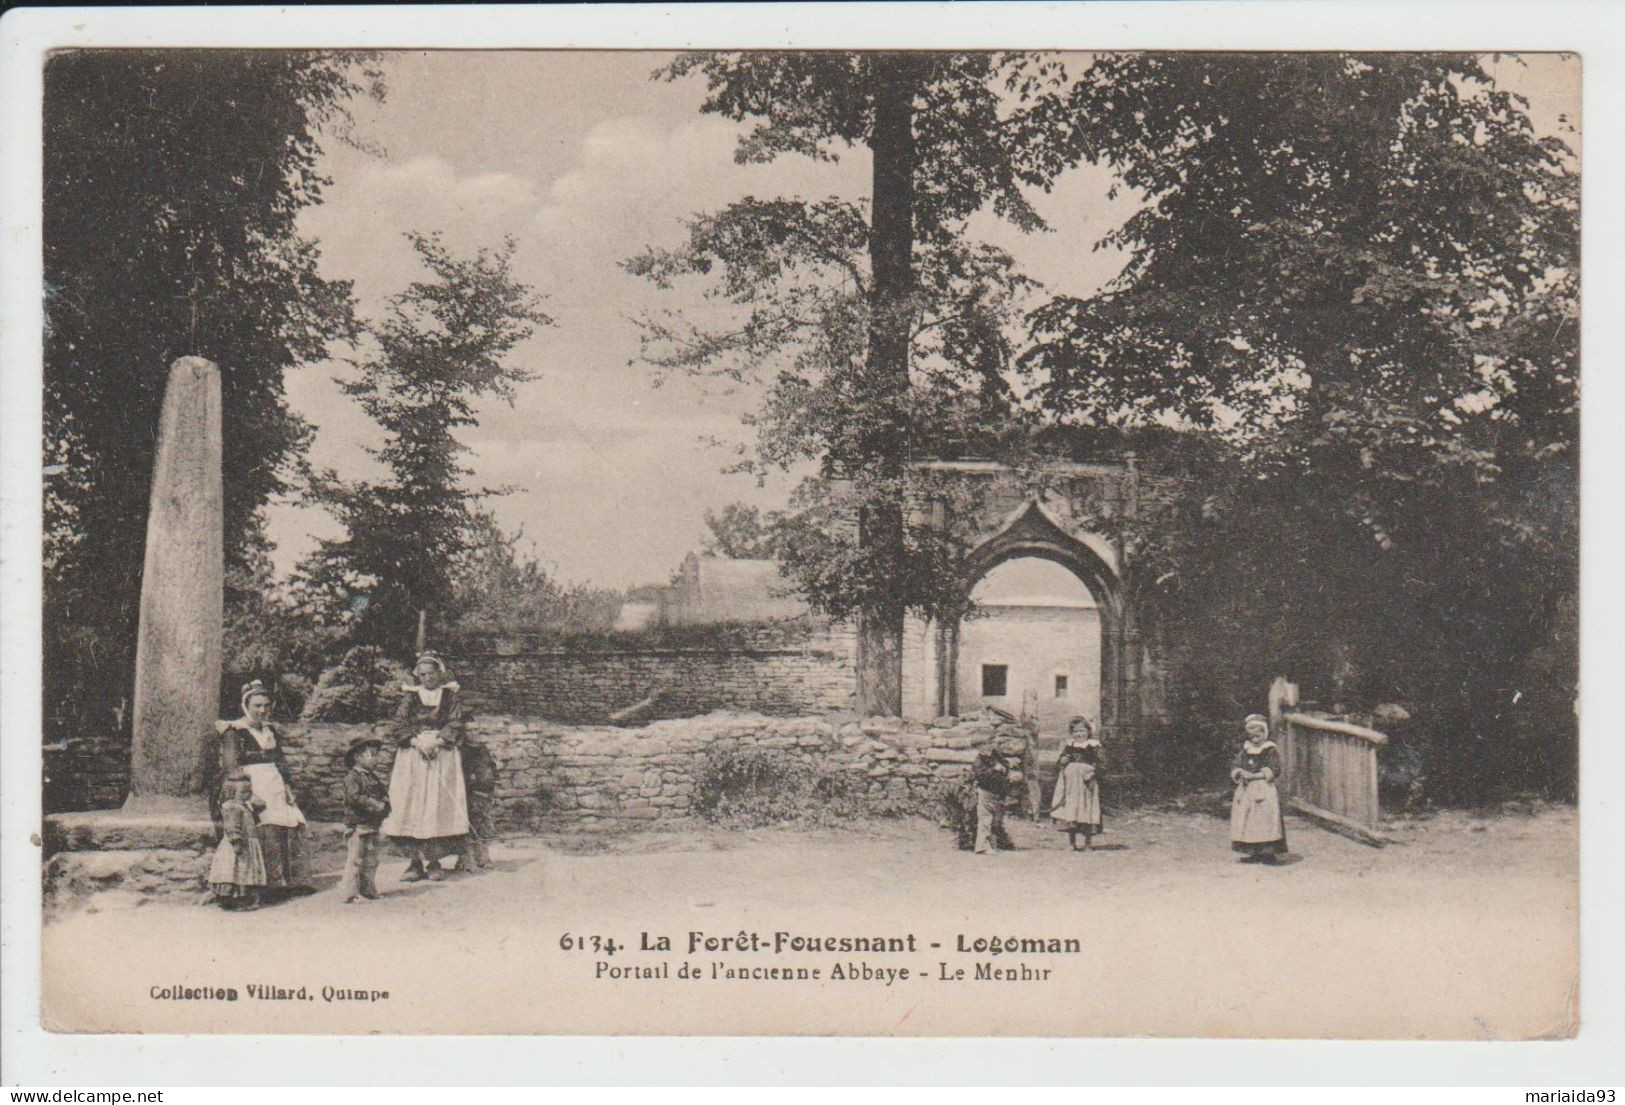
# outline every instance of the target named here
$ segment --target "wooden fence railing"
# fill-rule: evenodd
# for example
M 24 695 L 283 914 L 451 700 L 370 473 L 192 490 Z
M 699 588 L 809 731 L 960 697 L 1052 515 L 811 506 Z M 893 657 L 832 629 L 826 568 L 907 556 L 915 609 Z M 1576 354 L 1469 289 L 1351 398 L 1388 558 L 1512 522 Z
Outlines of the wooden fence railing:
M 1270 696 L 1270 719 L 1273 738 L 1281 750 L 1283 774 L 1281 789 L 1290 807 L 1341 832 L 1378 847 L 1387 842 L 1381 832 L 1378 787 L 1378 750 L 1387 744 L 1387 737 L 1378 731 L 1355 724 L 1286 710 L 1297 704 L 1296 687 L 1279 679 Z

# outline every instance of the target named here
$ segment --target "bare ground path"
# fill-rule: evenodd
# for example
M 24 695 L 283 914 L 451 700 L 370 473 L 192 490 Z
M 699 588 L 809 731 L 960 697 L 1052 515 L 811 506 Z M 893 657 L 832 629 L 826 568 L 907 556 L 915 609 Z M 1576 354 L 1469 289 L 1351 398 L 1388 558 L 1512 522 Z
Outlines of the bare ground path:
M 1393 847 L 1373 849 L 1292 820 L 1288 832 L 1296 862 L 1274 869 L 1235 863 L 1223 820 L 1200 813 L 1150 810 L 1108 814 L 1108 849 L 1075 855 L 1050 828 L 1012 820 L 1016 851 L 984 858 L 955 850 L 943 829 L 917 821 L 867 823 L 842 830 L 698 830 L 611 838 L 560 835 L 517 840 L 496 849 L 497 869 L 440 883 L 398 884 L 402 861 L 385 861 L 380 902 L 346 907 L 332 888 L 248 915 L 164 902 L 53 919 L 43 938 L 47 1015 L 64 1029 L 143 1031 L 965 1034 L 1521 1038 L 1570 1035 L 1575 1026 L 1578 933 L 1576 818 L 1569 807 L 1392 822 Z M 916 951 L 891 954 L 688 952 L 688 935 L 915 936 Z M 305 988 L 310 1000 L 214 1002 L 153 997 L 155 988 L 251 985 Z M 959 942 L 1007 936 L 1078 940 L 1078 953 L 996 955 L 958 951 Z M 779 966 L 819 968 L 818 981 L 717 978 L 712 971 Z M 563 936 L 607 936 L 630 946 L 613 955 L 560 948 Z M 390 991 L 387 1001 L 325 1000 L 323 988 Z M 609 979 L 610 969 L 665 966 L 670 978 Z M 671 938 L 671 952 L 637 951 L 643 933 Z M 700 981 L 674 977 L 685 961 L 701 969 Z M 860 969 L 858 980 L 831 977 L 835 964 Z M 862 967 L 892 971 L 891 980 L 862 977 Z

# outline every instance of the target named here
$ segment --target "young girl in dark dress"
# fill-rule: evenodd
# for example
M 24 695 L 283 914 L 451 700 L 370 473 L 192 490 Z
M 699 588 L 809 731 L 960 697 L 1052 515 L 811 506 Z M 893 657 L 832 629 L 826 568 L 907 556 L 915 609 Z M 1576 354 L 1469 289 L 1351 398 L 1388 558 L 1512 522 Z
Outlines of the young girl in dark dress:
M 1084 837 L 1083 851 L 1092 848 L 1092 837 L 1103 831 L 1100 792 L 1100 781 L 1104 765 L 1102 744 L 1094 735 L 1091 724 L 1085 718 L 1076 718 L 1070 723 L 1067 743 L 1060 756 L 1050 815 L 1060 829 L 1067 831 L 1072 848 L 1078 851 L 1078 837 Z
M 1246 737 L 1232 764 L 1231 777 L 1236 786 L 1232 803 L 1231 830 L 1232 848 L 1243 855 L 1242 862 L 1259 862 L 1273 865 L 1287 851 L 1282 810 L 1276 783 L 1281 771 L 1279 748 L 1268 738 L 1268 722 L 1262 715 L 1253 714 L 1244 721 Z

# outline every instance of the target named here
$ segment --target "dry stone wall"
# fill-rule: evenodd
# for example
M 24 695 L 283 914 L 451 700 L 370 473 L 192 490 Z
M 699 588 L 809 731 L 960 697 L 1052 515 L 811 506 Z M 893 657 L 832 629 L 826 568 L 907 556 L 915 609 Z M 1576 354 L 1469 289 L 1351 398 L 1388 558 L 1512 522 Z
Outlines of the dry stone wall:
M 122 805 L 130 790 L 130 737 L 128 732 L 106 732 L 98 734 L 73 736 L 59 742 L 44 745 L 42 749 L 43 794 L 44 810 L 54 812 L 115 808 Z
M 611 714 L 653 698 L 647 717 L 684 718 L 724 708 L 787 716 L 851 710 L 855 691 L 854 637 L 850 630 L 828 625 L 771 624 L 693 631 L 683 643 L 632 639 L 589 646 L 546 647 L 520 636 L 489 635 L 446 649 L 468 703 L 478 710 L 575 723 L 607 721 Z
M 697 717 L 660 721 L 635 729 L 600 726 L 573 726 L 527 718 L 489 715 L 473 719 L 468 736 L 484 745 L 498 761 L 497 820 L 506 830 L 624 830 L 682 823 L 695 817 L 708 769 L 718 753 L 762 751 L 845 777 L 877 812 L 935 814 L 943 786 L 962 786 L 979 746 L 993 740 L 1018 763 L 1031 732 L 1017 722 L 979 718 L 946 718 L 927 723 L 887 718 L 847 721 L 720 712 Z M 379 725 L 304 724 L 286 728 L 284 743 L 296 789 L 308 816 L 334 820 L 342 816 L 343 752 L 357 735 L 385 730 Z

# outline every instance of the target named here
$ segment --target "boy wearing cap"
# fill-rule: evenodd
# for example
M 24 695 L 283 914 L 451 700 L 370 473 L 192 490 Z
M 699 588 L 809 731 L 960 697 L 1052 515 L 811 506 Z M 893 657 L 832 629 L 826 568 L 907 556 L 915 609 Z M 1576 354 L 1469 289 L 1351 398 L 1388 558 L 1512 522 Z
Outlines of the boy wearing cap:
M 379 897 L 375 882 L 379 859 L 378 845 L 379 827 L 390 812 L 387 786 L 375 772 L 377 757 L 382 745 L 377 737 L 364 736 L 354 739 L 347 752 L 348 772 L 344 781 L 347 856 L 341 889 L 346 904 Z
M 1006 844 L 1000 839 L 1004 836 L 1003 821 L 1004 806 L 1010 783 L 1010 768 L 1002 753 L 991 742 L 978 753 L 972 767 L 972 776 L 976 791 L 976 828 L 974 850 L 976 854 L 990 854 Z

